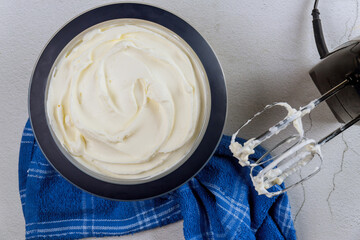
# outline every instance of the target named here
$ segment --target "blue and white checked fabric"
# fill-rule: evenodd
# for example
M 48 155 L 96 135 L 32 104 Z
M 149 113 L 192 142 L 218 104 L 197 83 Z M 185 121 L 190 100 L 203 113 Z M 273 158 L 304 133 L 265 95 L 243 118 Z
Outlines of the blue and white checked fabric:
M 216 152 L 210 161 L 201 172 L 186 184 L 174 191 L 163 196 L 144 201 L 122 202 L 107 200 L 89 194 L 75 187 L 60 176 L 47 161 L 41 152 L 34 138 L 29 121 L 26 126 L 22 137 L 19 160 L 19 179 L 20 197 L 26 224 L 26 239 L 75 239 L 89 237 L 118 236 L 132 233 L 161 226 L 184 219 L 184 238 L 193 240 L 202 239 L 296 239 L 293 225 L 288 198 L 286 194 L 271 199 L 264 196 L 258 196 L 249 178 L 249 169 L 240 167 L 228 149 L 230 137 L 224 136 Z M 254 160 L 265 151 L 259 147 L 254 155 Z

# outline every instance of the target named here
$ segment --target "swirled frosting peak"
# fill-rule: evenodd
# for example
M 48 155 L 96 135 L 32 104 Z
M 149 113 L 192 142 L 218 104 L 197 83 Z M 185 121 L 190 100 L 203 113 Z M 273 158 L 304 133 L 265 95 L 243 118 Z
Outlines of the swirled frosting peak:
M 141 20 L 119 20 L 103 24 L 77 36 L 59 57 L 50 78 L 47 101 L 47 112 L 50 125 L 60 143 L 79 163 L 101 174 L 119 178 L 141 178 L 154 176 L 179 162 L 190 150 L 199 134 L 204 118 L 204 96 L 206 77 L 198 60 L 194 60 L 190 47 L 181 39 L 169 31 Z

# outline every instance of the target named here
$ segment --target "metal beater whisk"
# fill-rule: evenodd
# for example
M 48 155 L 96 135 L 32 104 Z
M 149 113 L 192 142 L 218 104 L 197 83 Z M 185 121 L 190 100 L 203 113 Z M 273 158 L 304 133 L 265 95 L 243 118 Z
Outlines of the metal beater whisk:
M 297 110 L 294 109 L 284 103 L 276 103 L 268 106 L 261 112 L 257 114 L 243 125 L 233 136 L 230 148 L 234 155 L 239 159 L 239 163 L 244 166 L 247 165 L 251 167 L 250 175 L 254 185 L 259 194 L 264 194 L 269 197 L 278 195 L 301 183 L 315 175 L 320 170 L 322 159 L 320 147 L 348 128 L 356 123 L 360 120 L 360 115 L 348 122 L 325 137 L 318 141 L 304 137 L 304 133 L 302 127 L 301 118 L 312 110 L 322 102 L 330 98 L 346 87 L 359 84 L 359 78 L 348 78 L 324 94 L 319 98 L 312 101 L 307 105 Z M 280 105 L 286 107 L 289 112 L 288 116 L 255 139 L 251 139 L 243 145 L 233 141 L 240 130 L 256 117 L 266 110 L 276 105 Z M 299 134 L 290 136 L 276 145 L 275 147 L 268 151 L 259 159 L 254 163 L 249 163 L 248 156 L 254 153 L 254 148 L 286 128 L 286 127 L 293 123 Z M 320 155 L 320 165 L 314 169 L 314 171 L 294 184 L 284 189 L 274 187 L 275 191 L 267 191 L 273 186 L 282 184 L 286 178 L 306 165 L 313 159 L 315 155 Z M 271 157 L 271 153 L 288 143 L 294 143 L 280 154 Z M 258 165 L 264 167 L 259 171 Z

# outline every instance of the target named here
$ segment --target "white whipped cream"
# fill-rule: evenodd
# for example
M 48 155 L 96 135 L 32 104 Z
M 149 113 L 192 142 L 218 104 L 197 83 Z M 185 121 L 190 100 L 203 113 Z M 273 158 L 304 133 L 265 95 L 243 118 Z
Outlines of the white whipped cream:
M 189 46 L 179 37 L 163 27 L 141 20 L 122 19 L 113 21 L 97 26 L 75 38 L 65 52 L 60 55 L 50 80 L 46 107 L 49 121 L 52 129 L 59 141 L 76 160 L 87 167 L 104 175 L 118 178 L 133 179 L 151 177 L 175 165 L 190 151 L 199 134 L 206 115 L 205 100 L 208 89 L 206 75 L 200 62 Z
M 255 149 L 255 147 L 260 144 L 254 138 L 250 139 L 242 145 L 239 143 L 235 141 L 238 132 L 232 135 L 231 143 L 229 147 L 234 157 L 235 157 L 239 160 L 239 164 L 243 167 L 246 166 L 250 166 L 251 164 L 249 160 L 249 156 L 255 153 L 254 147 Z

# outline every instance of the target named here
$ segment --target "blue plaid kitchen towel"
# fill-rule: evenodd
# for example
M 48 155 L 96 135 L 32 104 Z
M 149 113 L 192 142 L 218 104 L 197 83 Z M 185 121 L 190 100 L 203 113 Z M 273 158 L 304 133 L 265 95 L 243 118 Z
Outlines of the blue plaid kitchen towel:
M 87 193 L 75 187 L 59 175 L 49 164 L 43 155 L 36 142 L 29 122 L 27 122 L 22 137 L 19 160 L 19 186 L 21 202 L 26 224 L 26 239 L 76 239 L 88 237 L 117 236 L 133 233 L 169 224 L 183 219 L 185 224 L 183 228 L 185 239 L 204 239 L 295 239 L 295 231 L 292 220 L 288 198 L 286 194 L 271 198 L 264 196 L 259 196 L 252 186 L 249 176 L 249 169 L 241 167 L 228 149 L 230 137 L 224 136 L 215 154 L 202 171 L 186 184 L 171 193 L 153 199 L 141 201 L 125 202 L 106 200 Z M 258 157 L 264 153 L 264 149 L 258 148 L 254 158 Z

